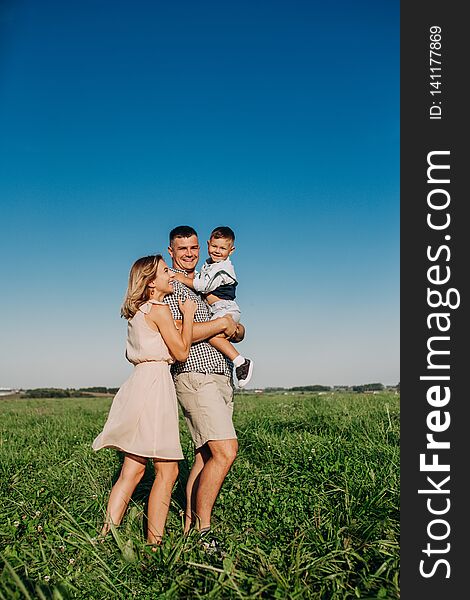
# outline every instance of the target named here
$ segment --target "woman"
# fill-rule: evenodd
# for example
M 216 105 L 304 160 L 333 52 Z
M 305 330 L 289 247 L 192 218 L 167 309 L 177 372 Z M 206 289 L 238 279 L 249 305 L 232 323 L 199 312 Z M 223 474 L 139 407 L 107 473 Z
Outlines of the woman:
M 164 296 L 173 292 L 172 283 L 173 276 L 160 254 L 138 259 L 131 268 L 127 290 L 120 314 L 128 320 L 126 357 L 135 367 L 132 374 L 119 390 L 113 400 L 105 426 L 93 443 L 93 449 L 114 448 L 124 452 L 124 461 L 119 477 L 111 491 L 101 536 L 106 536 L 111 526 L 120 524 L 134 490 L 144 474 L 147 460 L 152 458 L 155 470 L 155 479 L 149 497 L 147 542 L 155 547 L 161 542 L 167 517 L 172 490 L 178 474 L 178 460 L 183 459 L 179 436 L 177 399 L 173 382 L 169 369 L 172 362 L 186 360 L 191 346 L 194 314 L 197 308 L 197 303 L 189 299 L 179 302 L 183 319 L 181 330 L 177 329 L 168 306 L 163 301 Z

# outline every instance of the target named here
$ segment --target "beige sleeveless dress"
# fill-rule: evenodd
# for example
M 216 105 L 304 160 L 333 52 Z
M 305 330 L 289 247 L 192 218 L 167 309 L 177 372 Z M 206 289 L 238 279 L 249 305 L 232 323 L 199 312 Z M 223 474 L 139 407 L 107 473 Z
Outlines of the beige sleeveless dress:
M 126 357 L 135 366 L 132 374 L 121 387 L 113 400 L 103 431 L 97 436 L 92 445 L 94 450 L 105 448 L 115 448 L 122 451 L 144 457 L 179 460 L 184 459 L 179 438 L 178 411 L 177 400 L 173 381 L 170 371 L 170 364 L 174 361 L 160 333 L 152 329 L 145 319 L 145 315 L 151 311 L 151 304 L 164 304 L 153 299 L 142 306 L 128 323 L 128 332 L 126 350 Z

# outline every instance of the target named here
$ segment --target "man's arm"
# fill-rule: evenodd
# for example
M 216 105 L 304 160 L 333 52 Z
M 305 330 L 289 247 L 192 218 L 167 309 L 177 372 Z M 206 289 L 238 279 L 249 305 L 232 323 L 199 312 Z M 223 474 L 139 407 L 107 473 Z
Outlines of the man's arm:
M 210 321 L 202 322 L 194 322 L 193 327 L 193 344 L 221 334 L 225 337 L 237 342 L 244 338 L 244 330 L 243 325 L 243 336 L 238 340 L 237 330 L 241 327 L 237 325 L 230 315 L 226 315 Z M 181 321 L 177 320 L 176 323 L 179 329 L 181 325 Z
M 195 321 L 193 325 L 193 343 L 202 341 L 221 334 L 235 343 L 242 341 L 245 336 L 245 327 L 241 324 L 236 324 L 230 315 L 226 315 L 213 320 L 202 321 Z M 179 328 L 182 322 L 178 304 L 178 299 L 187 297 L 182 289 L 180 282 L 175 281 L 174 289 L 174 293 L 169 295 L 165 296 L 164 301 L 169 305 L 172 312 L 173 318 Z

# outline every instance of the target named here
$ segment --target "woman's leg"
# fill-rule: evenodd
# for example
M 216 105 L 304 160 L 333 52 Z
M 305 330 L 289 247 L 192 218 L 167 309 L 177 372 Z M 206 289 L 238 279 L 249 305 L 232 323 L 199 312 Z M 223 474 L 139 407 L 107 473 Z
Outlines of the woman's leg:
M 114 485 L 111 491 L 107 508 L 105 522 L 101 531 L 101 535 L 104 536 L 109 532 L 111 524 L 116 525 L 120 524 L 134 490 L 144 474 L 147 458 L 126 454 L 119 478 Z
M 147 539 L 148 543 L 155 544 L 161 543 L 162 538 L 170 504 L 171 494 L 178 475 L 178 462 L 158 459 L 154 459 L 155 475 L 155 479 L 150 494 L 148 504 L 148 524 Z

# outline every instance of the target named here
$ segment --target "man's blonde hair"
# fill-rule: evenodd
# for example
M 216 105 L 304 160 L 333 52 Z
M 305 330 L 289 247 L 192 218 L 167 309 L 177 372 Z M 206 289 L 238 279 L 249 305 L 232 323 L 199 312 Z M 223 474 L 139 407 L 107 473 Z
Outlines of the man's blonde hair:
M 149 285 L 156 277 L 159 262 L 164 259 L 161 254 L 157 254 L 140 258 L 132 265 L 129 275 L 128 285 L 124 300 L 121 309 L 121 316 L 129 320 L 135 315 L 140 306 L 149 300 L 150 296 L 150 290 Z

